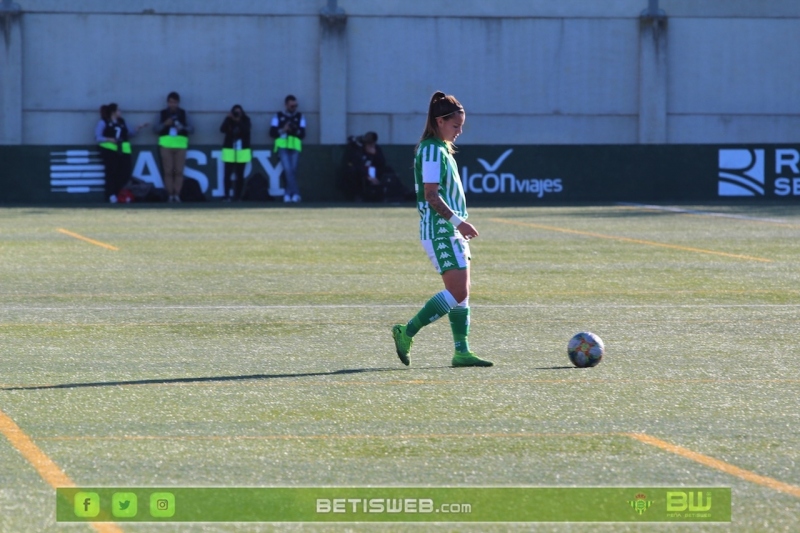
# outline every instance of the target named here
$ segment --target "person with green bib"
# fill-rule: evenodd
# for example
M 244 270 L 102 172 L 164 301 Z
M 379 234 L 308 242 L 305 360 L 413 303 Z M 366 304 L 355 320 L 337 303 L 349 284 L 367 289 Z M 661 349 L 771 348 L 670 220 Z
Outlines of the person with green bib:
M 249 117 L 244 111 L 241 105 L 235 104 L 222 123 L 220 131 L 225 134 L 223 142 L 222 157 L 224 165 L 224 194 L 223 201 L 241 200 L 245 175 L 245 166 L 252 160 L 251 141 L 251 121 Z
M 297 180 L 297 168 L 304 138 L 306 133 L 306 120 L 302 113 L 297 110 L 298 106 L 297 98 L 291 94 L 286 96 L 284 101 L 285 111 L 276 113 L 271 120 L 269 134 L 274 141 L 274 150 L 278 155 L 283 168 L 286 181 L 286 186 L 284 198 L 284 203 L 295 202 L 301 202 Z
M 126 185 L 131 176 L 132 163 L 131 158 L 131 147 L 129 139 L 135 136 L 142 128 L 147 127 L 147 123 L 139 125 L 133 130 L 129 130 L 117 103 L 111 103 L 100 107 L 101 118 L 95 128 L 95 139 L 98 144 L 105 169 L 105 180 L 104 195 L 107 202 L 115 202 L 117 193 Z
M 159 137 L 159 143 L 163 172 L 163 179 L 169 202 L 180 202 L 180 194 L 183 183 L 186 154 L 188 147 L 188 137 L 193 131 L 193 127 L 189 124 L 186 111 L 180 107 L 180 95 L 176 92 L 171 92 L 167 97 L 167 108 L 161 110 L 157 124 L 154 126 L 154 130 Z

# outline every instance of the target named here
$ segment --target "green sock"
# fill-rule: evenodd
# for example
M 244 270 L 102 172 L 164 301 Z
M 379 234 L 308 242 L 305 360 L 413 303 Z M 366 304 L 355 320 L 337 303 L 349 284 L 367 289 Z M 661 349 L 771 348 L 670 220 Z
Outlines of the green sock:
M 421 328 L 431 323 L 448 314 L 452 308 L 456 305 L 456 301 L 449 292 L 445 290 L 433 296 L 408 323 L 406 333 L 409 337 L 413 337 Z
M 466 353 L 470 351 L 469 348 L 468 338 L 470 322 L 470 307 L 455 307 L 450 311 L 449 316 L 456 353 Z

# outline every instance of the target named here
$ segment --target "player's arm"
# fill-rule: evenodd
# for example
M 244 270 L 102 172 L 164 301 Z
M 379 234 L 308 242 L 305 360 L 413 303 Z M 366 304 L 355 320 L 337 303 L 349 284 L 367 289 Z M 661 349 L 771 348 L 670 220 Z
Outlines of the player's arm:
M 439 183 L 426 183 L 424 185 L 424 193 L 425 199 L 434 211 L 435 211 L 443 218 L 451 222 L 466 239 L 470 239 L 478 236 L 477 230 L 468 222 L 460 219 L 455 214 L 447 205 L 439 193 Z

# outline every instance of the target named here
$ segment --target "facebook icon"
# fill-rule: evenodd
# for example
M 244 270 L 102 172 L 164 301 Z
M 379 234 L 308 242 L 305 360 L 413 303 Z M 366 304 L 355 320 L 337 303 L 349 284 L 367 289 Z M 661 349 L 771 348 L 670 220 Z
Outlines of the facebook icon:
M 74 497 L 74 512 L 77 517 L 88 518 L 93 518 L 99 516 L 100 506 L 100 499 L 98 494 L 94 492 L 77 492 Z

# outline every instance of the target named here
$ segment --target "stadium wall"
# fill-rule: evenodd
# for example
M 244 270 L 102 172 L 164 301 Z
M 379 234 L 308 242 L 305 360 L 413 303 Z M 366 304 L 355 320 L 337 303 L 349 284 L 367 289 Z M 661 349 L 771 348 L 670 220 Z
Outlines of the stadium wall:
M 458 2 L 421 0 L 339 0 L 340 15 L 326 12 L 327 0 L 125 0 L 14 0 L 0 22 L 0 145 L 90 145 L 100 103 L 119 102 L 129 123 L 152 122 L 170 90 L 178 90 L 197 130 L 191 142 L 205 146 L 220 144 L 219 124 L 234 102 L 243 105 L 254 120 L 254 141 L 267 144 L 267 123 L 287 93 L 296 94 L 309 121 L 308 145 L 342 143 L 348 135 L 375 130 L 384 144 L 413 145 L 420 132 L 429 95 L 438 88 L 457 95 L 467 107 L 468 117 L 462 143 L 540 145 L 743 143 L 794 143 L 800 141 L 800 96 L 798 85 L 800 2 L 793 0 L 659 0 L 665 17 L 642 16 L 648 0 L 462 0 Z M 155 143 L 155 137 L 148 129 L 133 142 L 144 147 Z

